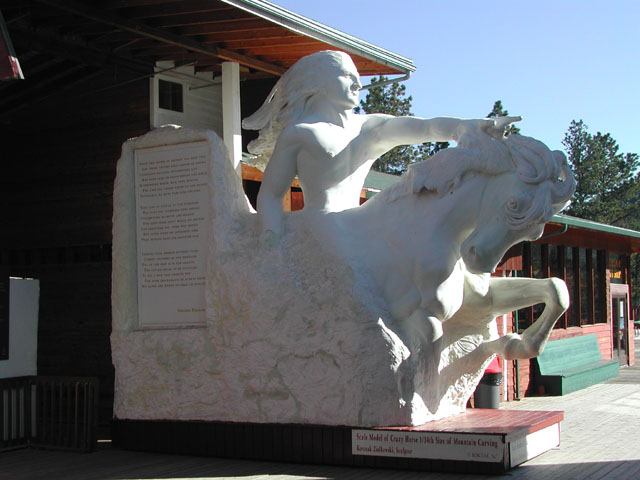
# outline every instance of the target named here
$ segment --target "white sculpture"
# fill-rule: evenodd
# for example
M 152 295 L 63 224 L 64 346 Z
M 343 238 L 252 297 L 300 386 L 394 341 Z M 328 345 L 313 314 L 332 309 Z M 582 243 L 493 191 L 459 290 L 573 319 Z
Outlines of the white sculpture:
M 377 195 L 361 207 L 334 214 L 315 215 L 313 223 L 318 225 L 317 234 L 363 276 L 362 282 L 380 292 L 392 317 L 400 328 L 399 335 L 409 350 L 410 356 L 398 370 L 405 400 L 410 401 L 416 392 L 423 401 L 451 386 L 440 376 L 445 367 L 461 375 L 460 367 L 476 369 L 491 355 L 496 353 L 508 359 L 535 357 L 542 351 L 555 322 L 568 306 L 569 297 L 564 282 L 557 279 L 540 280 L 489 277 L 508 248 L 521 241 L 539 239 L 546 222 L 566 205 L 575 187 L 575 182 L 562 153 L 549 151 L 540 141 L 515 135 L 503 140 L 484 138 L 481 145 L 474 145 L 478 138 L 460 138 L 459 147 L 442 151 L 426 161 L 412 166 L 401 182 Z M 441 358 L 452 353 L 451 332 L 457 332 L 462 322 L 466 335 L 481 331 L 493 317 L 541 302 L 546 304 L 545 312 L 521 337 L 514 333 L 492 342 L 476 344 L 470 349 L 479 360 L 466 365 Z M 448 336 L 444 335 L 443 322 L 451 322 Z M 428 410 L 437 405 L 427 403 Z
M 192 419 L 246 422 L 310 423 L 359 426 L 415 425 L 463 411 L 493 353 L 509 359 L 536 356 L 544 347 L 555 321 L 568 305 L 567 287 L 559 279 L 491 278 L 490 273 L 511 245 L 540 237 L 545 223 L 568 203 L 576 184 L 563 155 L 528 137 L 502 137 L 503 127 L 515 118 L 499 120 L 418 119 L 352 115 L 349 110 L 356 102 L 353 86 L 359 86 L 354 68 L 343 54 L 322 54 L 327 82 L 323 89 L 290 76 L 282 81 L 298 97 L 281 102 L 278 84 L 273 93 L 274 105 L 303 106 L 274 115 L 267 103 L 253 119 L 264 127 L 256 145 L 284 129 L 268 165 L 259 204 L 260 219 L 249 207 L 240 182 L 214 133 L 165 128 L 126 143 L 119 163 L 114 198 L 114 268 L 112 349 L 116 371 L 115 415 L 119 418 Z M 207 326 L 197 329 L 139 331 L 136 322 L 135 275 L 135 241 L 130 237 L 136 209 L 131 204 L 133 182 L 132 153 L 135 148 L 206 141 L 210 150 L 209 201 L 211 226 L 207 281 Z M 362 182 L 375 156 L 400 143 L 454 138 L 458 144 L 411 168 L 397 184 L 355 209 Z M 545 303 L 543 314 L 521 335 L 498 336 L 493 317 L 535 303 Z M 305 210 L 284 214 L 279 203 L 284 189 L 297 172 L 305 191 Z M 275 232 L 274 241 L 264 241 L 267 231 Z M 308 73 L 318 75 L 317 65 Z
M 249 144 L 249 150 L 253 153 L 269 157 L 258 198 L 258 209 L 262 232 L 272 231 L 278 235 L 282 235 L 282 198 L 297 174 L 304 194 L 305 208 L 326 212 L 335 212 L 359 206 L 360 191 L 373 162 L 395 146 L 433 141 L 457 140 L 465 132 L 472 130 L 479 134 L 502 136 L 507 125 L 520 117 L 506 117 L 495 120 L 484 119 L 472 120 L 445 118 L 394 117 L 382 114 L 355 114 L 351 110 L 358 105 L 358 95 L 361 85 L 358 72 L 351 58 L 346 53 L 335 51 L 322 51 L 303 58 L 291 67 L 274 87 L 261 108 L 243 121 L 243 128 L 260 130 L 260 137 Z

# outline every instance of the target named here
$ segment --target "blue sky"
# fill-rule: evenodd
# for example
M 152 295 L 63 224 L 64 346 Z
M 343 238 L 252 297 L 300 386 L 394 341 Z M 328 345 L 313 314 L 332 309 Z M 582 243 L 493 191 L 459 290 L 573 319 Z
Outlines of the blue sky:
M 561 142 L 572 119 L 583 119 L 591 133 L 608 132 L 617 140 L 622 152 L 640 152 L 640 0 L 576 0 L 500 1 L 482 0 L 271 0 L 278 5 L 412 59 L 418 69 L 406 83 L 408 92 L 413 98 L 413 114 L 424 117 L 451 116 L 468 118 L 484 116 L 490 112 L 495 100 L 499 99 L 510 113 L 524 116 L 519 125 L 523 134 L 538 138 L 554 149 L 563 149 Z

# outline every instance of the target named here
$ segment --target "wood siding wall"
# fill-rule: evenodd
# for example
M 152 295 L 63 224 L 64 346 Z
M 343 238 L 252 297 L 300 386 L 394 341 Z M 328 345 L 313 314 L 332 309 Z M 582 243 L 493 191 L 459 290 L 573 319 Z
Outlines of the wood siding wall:
M 83 87 L 22 112 L 1 135 L 5 173 L 1 181 L 7 200 L 1 205 L 5 226 L 0 241 L 0 264 L 7 266 L 10 275 L 40 278 L 40 298 L 38 356 L 38 373 L 42 375 L 75 376 L 98 376 L 100 381 L 101 409 L 100 421 L 104 425 L 112 418 L 113 376 L 109 338 L 111 330 L 111 260 L 112 194 L 117 162 L 123 141 L 147 132 L 149 128 L 149 80 L 142 79 L 127 83 L 127 77 L 107 72 L 103 75 Z
M 147 79 L 129 84 L 103 91 L 98 90 L 108 87 L 101 83 L 91 86 L 99 92 L 68 97 L 52 104 L 33 109 L 32 114 L 2 133 L 4 169 L 3 190 L 7 196 L 6 206 L 3 210 L 3 221 L 8 227 L 0 240 L 0 246 L 7 248 L 42 247 L 103 244 L 111 241 L 112 194 L 116 165 L 123 141 L 144 133 L 149 129 L 149 99 Z

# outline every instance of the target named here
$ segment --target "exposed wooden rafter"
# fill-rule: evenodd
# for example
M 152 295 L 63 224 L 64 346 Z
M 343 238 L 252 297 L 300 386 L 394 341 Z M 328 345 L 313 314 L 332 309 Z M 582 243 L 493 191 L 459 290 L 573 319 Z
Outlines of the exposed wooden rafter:
M 180 47 L 194 52 L 228 61 L 232 61 L 251 68 L 277 75 L 282 75 L 286 70 L 277 65 L 229 50 L 223 49 L 209 45 L 205 45 L 191 38 L 175 34 L 166 30 L 149 26 L 138 21 L 134 21 L 124 18 L 71 1 L 63 0 L 35 0 L 41 3 L 104 24 L 144 37 L 150 38 L 163 43 Z
M 30 49 L 51 54 L 58 57 L 81 62 L 83 64 L 99 67 L 106 65 L 115 64 L 136 72 L 145 73 L 153 71 L 153 63 L 127 57 L 112 51 L 106 51 L 69 36 L 61 36 L 56 31 L 49 29 L 35 29 L 18 24 L 14 26 L 14 37 L 24 45 L 28 45 Z
M 216 12 L 228 12 L 234 10 L 234 8 L 225 4 L 219 4 L 210 0 L 192 0 L 186 6 L 184 2 L 164 3 L 151 3 L 150 5 L 140 6 L 130 5 L 128 1 L 126 5 L 122 5 L 118 8 L 126 7 L 126 18 L 135 19 L 154 18 L 168 16 L 172 16 L 178 14 L 206 14 Z M 110 3 L 101 4 L 101 8 L 112 9 Z

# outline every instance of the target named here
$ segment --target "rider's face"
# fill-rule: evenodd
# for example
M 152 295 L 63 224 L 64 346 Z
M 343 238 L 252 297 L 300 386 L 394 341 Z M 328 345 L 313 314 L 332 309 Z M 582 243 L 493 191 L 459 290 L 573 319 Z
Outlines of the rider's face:
M 359 91 L 362 86 L 360 82 L 358 72 L 352 62 L 351 65 L 346 64 L 332 75 L 330 75 L 325 84 L 325 92 L 329 100 L 344 108 L 349 109 L 357 107 L 359 99 Z

